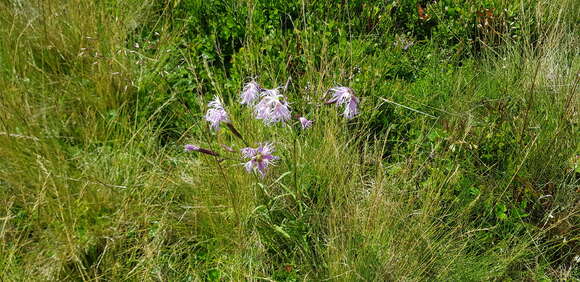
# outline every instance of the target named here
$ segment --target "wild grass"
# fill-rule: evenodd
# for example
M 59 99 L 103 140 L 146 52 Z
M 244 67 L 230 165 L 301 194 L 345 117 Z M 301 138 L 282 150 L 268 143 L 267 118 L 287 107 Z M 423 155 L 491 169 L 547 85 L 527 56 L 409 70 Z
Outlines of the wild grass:
M 578 280 L 578 204 L 579 166 L 577 25 L 574 19 L 579 6 L 575 1 L 522 1 L 518 5 L 521 29 L 518 38 L 504 38 L 495 46 L 481 36 L 482 50 L 464 51 L 469 47 L 446 47 L 434 38 L 418 39 L 408 51 L 395 46 L 396 23 L 379 21 L 369 30 L 354 17 L 356 3 L 333 15 L 335 6 L 299 1 L 296 9 L 271 22 L 262 18 L 279 10 L 260 1 L 224 2 L 230 16 L 222 27 L 210 21 L 206 34 L 195 28 L 217 3 L 194 1 L 4 1 L 0 3 L 0 276 L 5 280 L 158 280 L 162 281 L 219 280 L 371 280 L 443 280 L 450 281 L 513 280 Z M 246 107 L 238 104 L 239 90 L 253 76 L 269 89 L 290 82 L 287 92 L 293 111 L 314 120 L 313 128 L 303 131 L 294 126 L 266 126 Z M 273 141 L 280 160 L 263 180 L 243 170 L 238 154 L 223 152 L 220 143 L 239 149 L 247 145 L 224 128 L 216 135 L 202 118 L 213 94 L 223 98 L 233 123 L 249 145 Z M 350 86 L 361 99 L 361 114 L 352 121 L 345 121 L 335 107 L 321 104 L 328 88 L 339 84 Z M 182 145 L 190 142 L 228 155 L 224 162 L 207 155 L 183 152 Z M 238 34 L 237 25 L 244 27 L 246 33 L 229 41 L 219 40 L 225 31 Z M 385 12 L 363 6 L 362 13 L 370 19 Z M 469 46 L 460 39 L 457 46 Z

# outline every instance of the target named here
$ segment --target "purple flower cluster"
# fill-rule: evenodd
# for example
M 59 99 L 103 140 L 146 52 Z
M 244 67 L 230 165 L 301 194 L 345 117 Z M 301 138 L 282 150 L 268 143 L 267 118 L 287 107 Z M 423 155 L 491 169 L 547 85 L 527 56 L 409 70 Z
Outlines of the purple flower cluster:
M 267 167 L 280 158 L 271 154 L 275 151 L 271 143 L 265 143 L 260 145 L 256 148 L 252 148 L 248 147 L 241 150 L 243 157 L 248 160 L 244 165 L 245 169 L 249 172 L 255 170 L 260 173 L 261 177 L 264 177 L 266 174 Z
M 291 119 L 289 104 L 284 96 L 279 92 L 278 88 L 274 89 L 264 89 L 256 82 L 253 80 L 244 85 L 243 89 L 240 95 L 240 104 L 244 105 L 253 106 L 256 118 L 263 120 L 265 124 L 270 125 L 279 122 L 285 122 Z M 255 103 L 259 98 L 260 100 L 256 105 Z
M 290 106 L 285 96 L 280 93 L 280 89 L 286 89 L 287 85 L 283 88 L 266 89 L 261 87 L 256 81 L 253 80 L 245 84 L 240 95 L 240 104 L 252 107 L 256 118 L 261 120 L 267 125 L 271 125 L 278 122 L 285 123 L 292 119 Z M 274 147 L 271 143 L 260 143 L 257 148 L 248 147 L 241 149 L 240 152 L 244 161 L 243 165 L 248 172 L 256 171 L 261 177 L 265 177 L 268 167 L 275 164 L 279 157 L 273 155 Z M 237 137 L 246 143 L 242 136 L 233 125 L 225 109 L 222 101 L 219 97 L 215 96 L 213 100 L 208 103 L 208 109 L 205 115 L 205 119 L 210 123 L 210 127 L 215 131 L 219 131 L 221 123 L 225 123 L 227 128 Z M 343 114 L 345 118 L 350 119 L 354 118 L 358 113 L 358 107 L 359 99 L 354 95 L 354 91 L 350 88 L 341 86 L 331 88 L 332 96 L 326 103 L 344 107 Z M 190 144 L 186 144 L 183 149 L 187 152 L 197 152 L 219 157 L 219 161 L 227 160 L 223 158 L 217 152 Z M 313 121 L 299 115 L 293 116 L 298 120 L 302 130 L 312 127 Z M 239 151 L 221 143 L 221 147 L 227 152 L 234 153 Z
M 219 131 L 221 122 L 230 122 L 228 115 L 224 108 L 222 103 L 219 97 L 215 96 L 214 99 L 208 105 L 209 108 L 204 118 L 210 123 L 211 128 L 216 131 Z
M 258 83 L 253 80 L 250 82 L 245 84 L 241 94 L 241 102 L 239 102 L 243 105 L 253 105 L 256 99 L 258 99 L 263 89 L 260 87 Z
M 257 119 L 263 120 L 265 124 L 270 125 L 277 122 L 285 122 L 291 119 L 290 109 L 285 97 L 279 93 L 278 89 L 273 89 L 269 90 L 265 90 L 263 93 L 263 96 L 260 102 L 255 106 L 254 110 Z
M 344 109 L 343 114 L 345 118 L 350 119 L 354 118 L 358 113 L 358 107 L 359 99 L 354 95 L 354 91 L 350 88 L 340 86 L 342 87 L 332 87 L 329 91 L 333 92 L 333 96 L 325 103 L 330 104 L 335 104 L 338 106 L 344 105 Z
M 306 129 L 312 126 L 313 122 L 314 121 L 309 120 L 304 117 L 299 117 L 299 120 L 301 124 L 302 129 Z

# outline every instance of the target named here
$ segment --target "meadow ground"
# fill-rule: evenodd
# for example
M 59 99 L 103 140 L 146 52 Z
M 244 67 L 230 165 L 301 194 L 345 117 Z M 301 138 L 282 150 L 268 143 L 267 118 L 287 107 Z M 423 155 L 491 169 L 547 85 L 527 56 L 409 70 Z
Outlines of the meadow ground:
M 543 281 L 580 279 L 579 211 L 580 168 L 578 20 L 580 2 L 571 0 L 395 1 L 176 0 L 38 1 L 0 0 L 0 278 L 4 281 L 41 280 L 82 281 L 233 281 L 253 280 L 424 281 Z M 256 119 L 252 107 L 239 104 L 243 85 L 254 78 L 264 88 L 281 87 L 293 113 L 314 121 L 311 127 L 302 131 L 297 120 L 267 125 Z M 264 177 L 246 170 L 240 149 L 272 141 L 278 160 L 268 168 Z M 343 117 L 343 108 L 326 104 L 332 86 L 350 87 L 360 100 L 358 115 L 351 119 Z M 235 132 L 223 122 L 219 131 L 212 130 L 204 117 L 214 95 L 221 98 Z M 218 153 L 220 157 L 183 149 L 189 143 Z

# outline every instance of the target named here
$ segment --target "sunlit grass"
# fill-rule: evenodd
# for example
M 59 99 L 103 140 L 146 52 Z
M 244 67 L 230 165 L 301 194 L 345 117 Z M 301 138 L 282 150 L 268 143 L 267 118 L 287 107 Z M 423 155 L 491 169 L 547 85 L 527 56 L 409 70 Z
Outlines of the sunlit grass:
M 523 40 L 508 40 L 502 45 L 462 59 L 462 65 L 444 65 L 452 55 L 432 42 L 419 42 L 406 53 L 394 46 L 374 46 L 373 40 L 326 33 L 308 24 L 307 10 L 296 22 L 304 29 L 289 36 L 279 33 L 260 38 L 248 33 L 242 49 L 233 56 L 231 69 L 195 52 L 196 43 L 187 42 L 171 13 L 180 1 L 162 4 L 137 1 L 41 1 L 39 5 L 9 0 L 0 4 L 0 278 L 8 280 L 315 280 L 414 280 L 573 279 L 579 277 L 573 259 L 578 237 L 577 197 L 578 181 L 578 66 L 576 27 L 570 21 L 567 3 L 537 2 L 538 32 L 524 30 Z M 312 127 L 302 131 L 297 121 L 271 127 L 256 119 L 251 108 L 239 104 L 239 92 L 252 77 L 268 88 L 288 85 L 287 96 L 293 112 L 314 121 Z M 263 177 L 245 170 L 239 149 L 271 141 L 279 158 Z M 323 102 L 330 97 L 327 89 L 339 85 L 350 86 L 361 100 L 359 116 L 349 121 L 342 116 L 342 109 Z M 244 138 L 238 138 L 225 127 L 216 133 L 203 118 L 209 101 L 216 95 L 222 97 L 232 123 Z M 415 79 L 385 78 L 385 70 L 394 68 L 395 58 L 422 55 Z M 222 153 L 222 158 L 183 150 L 187 143 Z M 264 51 L 268 43 L 281 50 Z M 221 145 L 231 146 L 237 152 L 227 152 Z

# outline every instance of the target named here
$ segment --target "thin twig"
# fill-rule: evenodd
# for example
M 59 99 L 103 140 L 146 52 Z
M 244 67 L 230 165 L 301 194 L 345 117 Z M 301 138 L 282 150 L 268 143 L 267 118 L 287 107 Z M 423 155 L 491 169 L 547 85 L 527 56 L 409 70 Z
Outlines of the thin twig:
M 18 134 L 9 133 L 5 132 L 0 132 L 0 135 L 3 135 L 15 138 L 28 139 L 36 141 L 39 141 L 39 138 L 33 136 L 29 136 Z
M 378 99 L 380 99 L 386 102 L 399 106 L 412 111 L 425 115 L 432 118 L 439 118 L 437 117 L 432 115 L 415 109 L 409 107 L 395 102 L 389 100 L 381 97 Z

